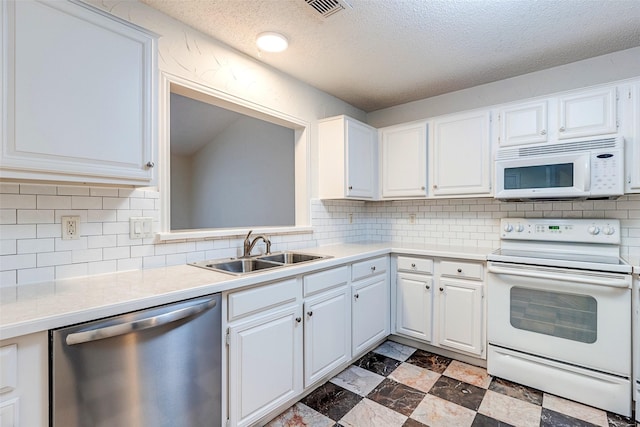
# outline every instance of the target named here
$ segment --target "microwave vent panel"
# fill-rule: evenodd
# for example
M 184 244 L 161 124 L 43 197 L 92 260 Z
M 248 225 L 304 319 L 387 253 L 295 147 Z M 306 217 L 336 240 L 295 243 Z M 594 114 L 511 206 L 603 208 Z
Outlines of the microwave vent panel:
M 333 15 L 346 9 L 350 9 L 353 7 L 345 0 L 305 0 L 307 4 L 317 11 L 322 17 L 327 18 Z
M 610 148 L 614 149 L 622 147 L 622 138 L 608 138 L 604 139 L 582 141 L 524 147 L 517 147 L 497 150 L 496 159 L 500 160 L 522 158 L 568 153 L 579 151 L 586 151 Z

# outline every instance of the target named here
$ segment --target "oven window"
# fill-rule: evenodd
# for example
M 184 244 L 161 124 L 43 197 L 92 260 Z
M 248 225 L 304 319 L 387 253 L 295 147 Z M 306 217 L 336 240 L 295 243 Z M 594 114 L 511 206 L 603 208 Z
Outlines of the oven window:
M 556 164 L 509 168 L 505 168 L 504 173 L 504 190 L 542 188 L 548 188 L 573 187 L 573 173 L 574 163 L 564 163 L 562 164 Z
M 592 296 L 545 291 L 516 287 L 512 287 L 510 291 L 510 323 L 515 328 L 584 343 L 594 343 L 597 338 L 597 302 Z

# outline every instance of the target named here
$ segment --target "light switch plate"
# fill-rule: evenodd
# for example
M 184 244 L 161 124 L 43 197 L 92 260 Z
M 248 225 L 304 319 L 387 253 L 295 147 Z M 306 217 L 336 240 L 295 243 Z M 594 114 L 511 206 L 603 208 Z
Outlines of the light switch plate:
M 154 237 L 153 228 L 153 217 L 130 217 L 130 238 L 133 239 L 151 238 Z

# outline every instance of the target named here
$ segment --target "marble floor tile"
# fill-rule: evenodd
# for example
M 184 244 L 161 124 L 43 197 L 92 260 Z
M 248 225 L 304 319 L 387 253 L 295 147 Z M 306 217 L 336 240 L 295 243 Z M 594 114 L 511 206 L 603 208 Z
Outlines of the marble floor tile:
M 340 425 L 346 427 L 402 427 L 408 417 L 368 399 L 363 399 L 339 421 Z
M 375 388 L 372 392 L 367 395 L 367 398 L 396 411 L 404 415 L 409 416 L 424 397 L 425 393 L 397 382 L 391 379 L 387 378 Z
M 372 351 L 374 352 L 404 362 L 409 357 L 417 350 L 415 348 L 391 341 L 386 341 L 377 348 Z
M 443 373 L 451 362 L 452 359 L 421 350 L 417 350 L 404 362 L 410 363 L 423 368 L 431 370 L 438 373 Z
M 383 381 L 385 377 L 355 365 L 352 365 L 330 380 L 334 384 L 344 388 L 363 397 L 370 393 L 371 391 Z
M 631 418 L 625 417 L 621 415 L 612 413 L 607 413 L 609 423 L 609 427 L 640 427 L 640 423 L 634 422 Z
M 370 352 L 354 363 L 355 365 L 380 375 L 386 377 L 402 363 L 401 361 L 387 357 L 377 353 Z
M 474 419 L 471 427 L 513 427 L 512 425 L 492 418 L 482 414 L 477 413 Z
M 307 427 L 311 426 L 316 427 L 330 427 L 334 426 L 335 422 L 327 417 L 307 406 L 299 402 L 268 423 L 265 427 Z
M 494 377 L 489 387 L 490 390 L 537 405 L 542 405 L 543 399 L 543 392 L 539 390 L 499 378 Z
M 428 427 L 427 425 L 420 422 L 411 418 L 408 418 L 403 425 L 403 427 Z
M 477 411 L 482 401 L 486 391 L 485 389 L 451 378 L 447 377 L 443 375 L 438 379 L 429 392 L 431 394 L 459 405 L 472 410 Z
M 487 390 L 480 406 L 478 412 L 500 421 L 510 424 L 516 427 L 539 427 L 542 407 L 499 393 L 489 390 Z
M 606 412 L 602 410 L 598 409 L 565 399 L 559 397 L 545 392 L 543 402 L 543 407 L 559 413 L 591 423 L 591 424 L 603 427 L 608 427 L 609 425 Z
M 391 373 L 388 378 L 389 378 L 425 393 L 428 393 L 429 391 L 441 375 L 437 373 L 421 367 L 407 363 L 403 363 Z
M 459 361 L 453 360 L 448 366 L 443 375 L 474 385 L 481 388 L 487 389 L 491 382 L 491 376 L 487 374 L 487 369 L 467 364 Z
M 475 411 L 469 409 L 430 394 L 427 394 L 420 404 L 416 408 L 410 417 L 430 427 L 470 427 L 474 421 Z
M 356 394 L 332 383 L 327 382 L 300 401 L 309 407 L 334 420 L 339 420 L 357 404 L 363 398 Z
M 551 410 L 546 408 L 542 408 L 541 418 L 540 423 L 540 427 L 594 427 L 597 425 Z

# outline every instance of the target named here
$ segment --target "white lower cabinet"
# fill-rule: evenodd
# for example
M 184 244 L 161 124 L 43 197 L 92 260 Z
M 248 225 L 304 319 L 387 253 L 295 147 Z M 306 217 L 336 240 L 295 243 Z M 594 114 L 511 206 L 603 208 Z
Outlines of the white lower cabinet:
M 441 279 L 439 287 L 439 345 L 478 355 L 482 354 L 483 348 L 482 341 L 483 337 L 482 308 L 482 302 L 483 284 L 469 281 Z
M 302 353 L 303 333 L 301 296 L 299 279 L 291 279 L 285 281 L 250 289 L 232 294 L 229 299 L 229 312 L 241 320 L 229 323 L 228 331 L 229 407 L 229 426 L 246 426 L 251 425 L 270 412 L 302 392 Z M 253 301 L 264 303 L 263 311 L 257 311 Z M 241 311 L 242 307 L 247 307 L 247 311 Z M 249 315 L 245 318 L 241 318 L 245 314 Z M 279 296 L 273 299 L 274 294 Z
M 462 261 L 399 256 L 396 261 L 397 271 L 394 287 L 396 300 L 394 333 L 416 339 L 437 346 L 485 358 L 484 287 L 483 277 L 484 269 L 482 263 Z
M 352 283 L 351 287 L 352 301 L 352 355 L 355 357 L 365 352 L 372 345 L 390 334 L 390 318 L 389 277 L 388 268 L 389 260 L 387 256 L 352 264 Z
M 44 427 L 48 425 L 48 335 L 45 331 L 0 341 L 0 427 Z

